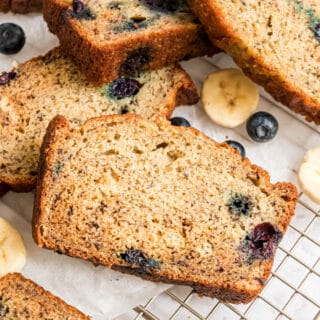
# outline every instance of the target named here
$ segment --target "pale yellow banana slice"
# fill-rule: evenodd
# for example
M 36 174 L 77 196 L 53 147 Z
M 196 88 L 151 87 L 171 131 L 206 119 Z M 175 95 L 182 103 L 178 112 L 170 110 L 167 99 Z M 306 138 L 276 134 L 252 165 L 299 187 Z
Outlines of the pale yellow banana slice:
M 233 128 L 238 126 L 245 122 L 256 109 L 259 101 L 259 94 L 257 86 L 238 69 L 223 69 L 210 74 L 204 83 L 202 90 L 201 98 L 206 114 L 216 123 L 224 127 Z
M 298 174 L 298 180 L 301 188 L 304 193 L 313 201 L 318 204 L 320 204 L 320 147 L 315 147 L 317 148 L 310 149 L 305 155 L 302 163 L 299 169 Z
M 13 228 L 7 221 L 0 217 L 0 277 L 1 277 L 10 272 L 20 272 L 24 266 L 26 261 L 26 250 L 22 238 L 16 229 Z

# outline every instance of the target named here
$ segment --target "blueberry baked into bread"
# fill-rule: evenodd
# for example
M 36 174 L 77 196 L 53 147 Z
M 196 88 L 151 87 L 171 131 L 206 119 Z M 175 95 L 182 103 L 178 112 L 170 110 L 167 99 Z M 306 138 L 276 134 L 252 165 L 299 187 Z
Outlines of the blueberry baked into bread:
M 243 160 L 240 154 L 227 144 L 218 144 L 193 128 L 172 126 L 168 121 L 149 122 L 136 115 L 116 115 L 90 119 L 80 126 L 70 129 L 70 123 L 59 115 L 50 124 L 42 146 L 33 220 L 33 237 L 38 245 L 64 254 L 89 260 L 123 272 L 132 273 L 150 280 L 190 285 L 199 293 L 235 303 L 248 302 L 259 293 L 270 273 L 275 250 L 291 219 L 297 198 L 297 191 L 291 183 L 271 184 L 268 173 L 259 167 L 252 165 L 247 158 Z
M 267 0 L 263 1 L 249 0 L 188 0 L 193 11 L 203 24 L 212 42 L 217 46 L 229 53 L 248 76 L 261 85 L 278 100 L 294 111 L 304 115 L 307 121 L 313 121 L 320 125 L 320 97 L 319 93 L 320 85 L 320 2 L 313 0 Z
M 166 0 L 99 0 L 95 1 L 89 0 L 45 0 L 43 12 L 50 30 L 59 37 L 62 48 L 69 55 L 85 74 L 90 81 L 95 83 L 110 82 L 120 76 L 129 75 L 136 75 L 141 71 L 161 68 L 169 64 L 185 59 L 208 54 L 212 54 L 217 51 L 209 41 L 200 24 L 191 13 L 185 0 L 172 1 Z
M 12 273 L 0 278 L 0 316 L 1 320 L 13 320 L 17 319 L 22 320 L 26 319 L 39 320 L 89 320 L 90 318 L 86 316 L 80 311 L 64 302 L 64 301 L 45 290 L 40 286 L 30 280 L 25 278 L 19 273 Z
M 0 11 L 5 12 L 12 11 L 16 13 L 26 13 L 38 11 L 41 11 L 42 7 L 42 0 L 0 0 Z
M 160 116 L 169 118 L 176 104 L 194 104 L 198 99 L 196 87 L 188 75 L 178 66 L 169 66 L 159 70 L 141 73 L 138 77 L 119 78 L 108 85 L 103 85 L 98 87 L 87 82 L 77 67 L 56 48 L 43 57 L 35 58 L 17 67 L 14 71 L 0 74 L 0 180 L 16 191 L 27 191 L 33 188 L 35 184 L 40 148 L 45 131 L 50 120 L 59 113 L 69 119 L 72 125 L 77 125 L 92 117 L 107 114 L 139 113 L 150 119 Z

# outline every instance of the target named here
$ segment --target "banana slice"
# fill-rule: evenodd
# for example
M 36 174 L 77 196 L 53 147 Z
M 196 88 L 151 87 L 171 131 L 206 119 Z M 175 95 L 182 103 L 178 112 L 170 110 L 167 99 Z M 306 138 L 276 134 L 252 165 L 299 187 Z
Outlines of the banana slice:
M 204 84 L 202 90 L 201 98 L 206 114 L 216 123 L 224 127 L 231 128 L 236 127 L 245 122 L 256 109 L 259 101 L 259 94 L 257 86 L 238 69 L 223 69 L 210 74 Z
M 320 147 L 315 147 L 317 148 L 310 149 L 305 155 L 302 163 L 299 169 L 298 174 L 298 180 L 301 188 L 304 193 L 313 201 L 318 204 L 320 204 Z
M 16 229 L 13 228 L 7 221 L 0 217 L 0 277 L 1 277 L 10 272 L 20 272 L 24 266 L 26 261 L 26 250 L 22 238 Z

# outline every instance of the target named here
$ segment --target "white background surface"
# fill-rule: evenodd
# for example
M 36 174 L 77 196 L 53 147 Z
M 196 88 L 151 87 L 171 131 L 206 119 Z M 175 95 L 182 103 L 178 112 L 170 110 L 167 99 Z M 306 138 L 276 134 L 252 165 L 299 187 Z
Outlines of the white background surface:
M 27 247 L 28 259 L 23 274 L 31 278 L 83 311 L 93 316 L 93 319 L 107 319 L 146 301 L 147 297 L 151 297 L 167 287 L 143 281 L 133 276 L 126 276 L 100 267 L 96 268 L 88 262 L 59 255 L 36 247 L 32 241 L 30 223 L 32 212 L 33 194 L 15 194 L 10 192 L 0 202 L 0 215 L 7 219 L 22 233 Z M 296 183 L 296 173 L 305 151 L 320 144 L 319 128 L 303 121 L 301 117 L 294 115 L 285 108 L 280 108 L 275 105 L 272 99 L 262 91 L 258 109 L 270 112 L 278 119 L 280 126 L 278 136 L 269 143 L 259 144 L 251 141 L 247 136 L 244 125 L 234 129 L 224 129 L 213 124 L 204 113 L 200 102 L 197 106 L 177 108 L 174 114 L 184 116 L 197 128 L 218 141 L 229 139 L 237 140 L 246 147 L 247 155 L 252 161 L 268 170 L 273 181 L 286 180 Z M 301 287 L 308 297 L 320 302 L 320 246 L 315 245 L 320 243 L 320 222 L 319 215 L 311 221 L 311 217 L 319 208 L 306 198 L 302 199 L 311 209 L 299 203 L 291 226 L 303 231 L 311 223 L 306 232 L 315 241 L 311 242 L 303 238 L 299 239 L 299 234 L 293 228 L 289 229 L 280 246 L 286 250 L 291 251 L 309 266 L 315 270 L 317 274 L 308 274 L 308 268 L 302 267 L 293 259 L 288 259 L 282 250 L 278 250 L 274 267 L 293 287 Z M 2 15 L 0 17 L 0 23 L 14 21 L 23 27 L 27 35 L 27 42 L 25 48 L 17 56 L 7 57 L 0 55 L 0 70 L 10 70 L 13 59 L 20 62 L 45 52 L 58 43 L 55 37 L 49 34 L 40 16 L 34 15 L 22 16 Z M 293 289 L 285 285 L 277 278 L 272 278 L 264 291 L 268 298 L 280 308 L 285 308 L 291 319 L 302 320 L 314 319 L 319 309 L 305 299 L 301 299 L 297 296 L 290 300 Z M 197 59 L 182 64 L 191 75 L 199 89 L 208 74 L 217 67 L 222 68 L 233 66 L 232 60 L 223 53 L 210 59 Z M 272 319 L 276 319 L 278 313 L 257 301 L 246 314 L 248 319 Z M 170 310 L 174 310 L 173 302 L 164 298 L 153 309 L 160 319 L 170 319 Z M 197 311 L 208 310 L 216 301 L 206 298 L 200 299 L 196 295 L 190 303 Z M 214 319 L 239 319 L 226 306 L 220 305 Z M 174 319 L 200 319 L 187 313 L 182 312 Z M 117 319 L 132 319 L 132 313 Z M 241 306 L 239 310 L 246 310 L 249 306 Z M 14 212 L 4 205 L 14 208 Z M 182 293 L 187 289 L 179 288 Z

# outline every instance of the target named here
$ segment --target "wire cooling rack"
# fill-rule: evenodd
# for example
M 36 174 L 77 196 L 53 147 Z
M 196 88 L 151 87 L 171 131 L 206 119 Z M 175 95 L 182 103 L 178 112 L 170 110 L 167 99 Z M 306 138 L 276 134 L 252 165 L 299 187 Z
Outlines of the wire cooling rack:
M 320 320 L 320 208 L 316 206 L 300 193 L 295 216 L 292 221 L 283 240 L 278 247 L 271 276 L 267 282 L 265 288 L 257 298 L 248 305 L 233 305 L 205 297 L 201 297 L 188 287 L 175 286 L 169 289 L 162 294 L 149 300 L 146 304 L 140 305 L 130 312 L 115 319 L 118 320 L 199 320 L 219 319 L 224 320 L 258 320 L 282 320 L 286 319 L 295 320 Z M 306 122 L 300 117 L 275 102 L 266 94 L 262 91 L 262 99 L 275 107 L 274 111 L 282 114 L 282 117 L 294 121 L 296 130 L 302 130 L 307 137 L 311 132 L 320 146 L 320 128 Z M 199 87 L 205 78 L 198 75 L 205 69 L 207 73 L 212 70 L 229 67 L 233 65 L 230 59 L 224 55 L 220 58 L 202 59 L 197 62 L 199 73 L 191 74 Z M 309 147 L 302 141 L 294 141 L 295 144 L 303 145 L 305 150 Z M 244 139 L 244 132 L 240 129 L 237 134 Z M 295 177 L 297 169 L 293 167 L 290 169 Z

